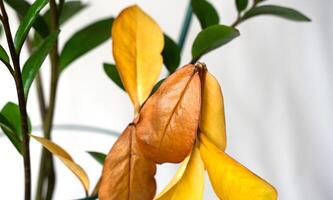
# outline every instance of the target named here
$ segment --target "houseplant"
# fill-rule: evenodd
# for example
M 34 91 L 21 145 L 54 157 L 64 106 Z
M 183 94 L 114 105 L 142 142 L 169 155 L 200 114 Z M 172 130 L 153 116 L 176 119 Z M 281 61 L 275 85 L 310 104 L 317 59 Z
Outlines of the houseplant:
M 32 82 L 36 77 L 36 83 L 40 82 L 38 75 L 39 68 L 49 52 L 52 62 L 52 69 L 51 91 L 49 105 L 45 106 L 45 99 L 40 98 L 41 110 L 45 132 L 45 138 L 50 140 L 56 90 L 59 79 L 59 75 L 66 66 L 79 56 L 106 40 L 109 36 L 112 20 L 111 18 L 92 25 L 73 36 L 62 51 L 58 53 L 57 41 L 61 22 L 66 21 L 60 18 L 65 15 L 67 19 L 75 12 L 73 8 L 75 3 L 62 1 L 58 2 L 52 1 L 35 1 L 30 8 L 25 1 L 7 1 L 8 5 L 16 8 L 18 14 L 21 19 L 21 23 L 13 42 L 4 3 L 1 4 L 3 26 L 8 41 L 9 53 L 2 49 L 1 59 L 14 77 L 18 92 L 19 106 L 11 103 L 5 105 L 2 114 L 2 127 L 7 135 L 23 155 L 25 161 L 26 177 L 26 198 L 30 198 L 29 146 L 29 122 L 26 111 L 26 104 L 29 88 Z M 240 34 L 234 27 L 240 23 L 254 16 L 262 14 L 273 14 L 295 20 L 302 21 L 309 20 L 305 16 L 294 10 L 276 6 L 267 5 L 261 1 L 250 2 L 251 6 L 247 7 L 247 1 L 236 1 L 238 12 L 238 18 L 231 26 L 219 25 L 218 15 L 207 1 L 191 1 L 193 11 L 200 21 L 203 31 L 199 33 L 193 44 L 192 54 L 194 58 L 188 63 L 194 63 L 211 50 L 225 44 Z M 152 88 L 157 80 L 158 72 L 161 66 L 162 60 L 158 60 L 155 73 L 148 75 L 146 68 L 150 65 L 133 65 L 139 70 L 144 71 L 140 78 L 142 82 L 137 86 L 142 87 L 144 91 L 141 95 L 131 84 L 136 78 L 126 76 L 132 71 L 121 72 L 132 63 L 126 63 L 125 67 L 116 59 L 116 68 L 111 65 L 106 64 L 105 69 L 109 76 L 119 84 L 123 84 L 130 95 L 137 113 L 139 113 L 142 105 L 150 94 Z M 164 62 L 171 74 L 179 66 L 179 56 L 187 30 L 189 20 L 185 20 L 183 33 L 178 45 L 167 36 L 163 36 L 154 34 L 161 31 L 154 31 L 157 25 L 148 20 L 149 16 L 142 11 L 135 11 L 143 14 L 134 18 L 134 22 L 140 23 L 148 21 L 143 27 L 148 34 L 143 34 L 150 39 L 157 37 L 156 41 L 150 42 L 149 45 L 156 45 L 156 52 L 146 52 L 151 60 L 156 55 L 162 53 Z M 49 190 L 45 195 L 37 191 L 37 198 L 45 199 L 51 198 L 54 179 L 51 154 L 44 150 L 43 157 L 41 164 L 41 186 L 39 191 Z M 23 67 L 21 72 L 19 60 L 21 48 L 25 40 L 29 43 L 32 54 Z M 101 39 L 87 47 L 83 45 L 87 35 L 100 30 L 101 36 L 95 38 Z M 67 155 L 59 155 L 70 166 L 72 170 L 78 174 L 77 166 L 72 164 L 70 159 Z M 38 15 L 43 7 L 50 5 L 50 11 L 45 13 L 43 17 Z M 47 145 L 46 139 L 34 137 L 50 149 L 55 144 Z M 114 55 L 118 53 L 121 61 L 121 54 L 126 54 L 126 50 L 114 50 Z M 129 29 L 123 29 L 122 32 L 115 32 L 113 37 L 119 34 L 129 34 Z M 27 37 L 31 27 L 35 27 L 37 34 L 31 34 Z M 205 74 L 204 67 L 197 67 L 199 72 Z M 14 119 L 9 117 L 9 113 L 18 113 Z M 184 154 L 193 147 L 193 140 L 187 149 Z M 80 177 L 87 188 L 86 177 Z M 165 162 L 155 158 L 154 162 Z M 180 158 L 173 162 L 178 162 L 184 158 Z M 70 14 L 66 13 L 66 7 Z M 144 37 L 137 40 L 145 40 Z M 156 154 L 157 158 L 162 155 Z M 76 5 L 83 5 L 77 2 Z M 38 88 L 41 89 L 41 82 Z M 187 16 L 191 16 L 191 11 Z M 39 90 L 41 95 L 43 90 Z M 119 71 L 120 77 L 116 72 Z M 144 80 L 149 78 L 153 80 Z M 137 95 L 137 99 L 133 98 Z M 223 117 L 220 113 L 219 117 Z

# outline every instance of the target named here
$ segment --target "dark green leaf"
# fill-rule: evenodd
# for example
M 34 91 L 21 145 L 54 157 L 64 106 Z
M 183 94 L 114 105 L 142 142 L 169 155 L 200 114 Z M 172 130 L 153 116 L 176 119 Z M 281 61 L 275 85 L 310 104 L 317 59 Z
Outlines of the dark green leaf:
M 208 1 L 204 0 L 192 0 L 191 3 L 193 11 L 193 12 L 198 18 L 200 22 L 202 29 L 203 29 L 209 26 L 219 24 L 219 18 L 218 13 L 215 9 Z
M 248 0 L 235 0 L 236 2 L 236 6 L 238 11 L 240 12 L 246 9 L 248 4 Z
M 86 152 L 89 154 L 97 161 L 102 165 L 104 164 L 104 161 L 106 157 L 106 154 L 98 152 L 90 151 Z
M 5 49 L 0 45 L 0 59 L 4 64 L 8 65 L 10 61 L 9 62 L 9 58 L 8 54 L 7 54 Z
M 1 127 L 2 129 L 21 154 L 21 146 L 23 138 L 21 126 L 21 118 L 19 106 L 17 104 L 10 102 L 8 102 L 2 109 L 0 112 L 2 117 L 2 123 Z M 28 120 L 28 131 L 31 132 L 31 125 L 29 117 Z
M 66 1 L 63 6 L 63 7 L 59 21 L 60 26 L 62 24 L 63 24 L 69 20 L 69 19 L 77 14 L 85 8 L 87 7 L 87 4 L 85 4 L 80 1 Z M 47 10 L 43 16 L 46 21 L 48 22 L 52 21 L 50 19 L 51 14 L 50 10 Z
M 115 65 L 113 64 L 104 63 L 103 65 L 104 69 L 104 70 L 107 75 L 113 82 L 123 90 L 126 91 L 123 85 L 118 71 L 117 70 Z
M 65 2 L 63 7 L 59 21 L 60 25 L 62 25 L 85 8 L 87 7 L 87 4 L 85 4 L 80 1 L 67 1 L 69 2 Z M 33 37 L 32 44 L 32 45 L 34 48 L 38 46 L 39 46 L 42 41 L 42 38 L 38 35 L 40 34 L 35 33 Z M 44 14 L 43 16 L 44 20 L 48 23 L 50 23 L 51 19 L 50 18 L 51 14 L 50 10 L 47 10 Z
M 66 43 L 60 57 L 60 65 L 61 71 L 65 69 L 72 62 L 83 55 L 101 44 L 111 38 L 111 29 L 114 18 L 108 18 L 96 22 L 88 26 L 74 34 Z
M 155 84 L 151 93 L 151 95 L 155 93 L 159 88 L 160 86 L 166 78 L 165 78 L 163 79 L 162 79 Z
M 300 12 L 291 8 L 284 7 L 273 5 L 264 5 L 262 6 L 256 7 L 252 9 L 245 13 L 243 19 L 247 19 L 255 16 L 262 15 L 272 15 L 280 17 L 291 20 L 298 21 L 310 21 L 312 20 Z
M 180 56 L 180 50 L 178 46 L 171 38 L 166 35 L 164 35 L 164 48 L 162 54 L 164 63 L 169 72 L 172 73 L 178 68 L 180 61 L 181 57 Z
M 222 25 L 215 25 L 207 28 L 201 31 L 196 37 L 192 46 L 192 56 L 194 61 L 198 60 L 201 56 L 229 42 L 233 39 L 240 35 L 238 30 L 228 26 Z
M 23 0 L 5 0 L 7 4 L 13 8 L 20 18 L 22 18 L 26 15 L 28 11 L 31 6 L 27 1 Z M 46 37 L 49 33 L 49 29 L 47 24 L 43 18 L 39 16 L 38 16 L 35 21 L 33 25 L 34 29 L 43 37 Z
M 14 103 L 10 102 L 9 102 L 2 108 L 1 113 L 7 120 L 10 124 L 16 134 L 21 141 L 23 139 L 21 127 L 20 112 L 18 105 Z
M 25 16 L 22 19 L 15 36 L 14 42 L 16 51 L 19 52 L 20 52 L 24 42 L 28 34 L 38 15 L 41 10 L 49 1 L 50 0 L 36 0 L 29 9 Z
M 27 99 L 30 87 L 38 72 L 41 66 L 54 44 L 57 39 L 59 32 L 58 30 L 57 32 L 53 33 L 44 40 L 40 46 L 29 58 L 26 62 L 23 67 L 22 74 L 22 78 L 23 82 L 24 92 L 26 99 Z
M 19 153 L 23 153 L 21 152 L 22 148 L 22 140 L 17 133 L 16 133 L 14 128 L 4 115 L 0 112 L 0 126 L 3 131 L 15 147 Z

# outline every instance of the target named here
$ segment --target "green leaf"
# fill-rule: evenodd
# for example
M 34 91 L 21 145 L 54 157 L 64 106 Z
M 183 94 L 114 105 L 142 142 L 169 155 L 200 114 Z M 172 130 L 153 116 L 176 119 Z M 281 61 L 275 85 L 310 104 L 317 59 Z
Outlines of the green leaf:
M 272 15 L 295 21 L 310 21 L 312 20 L 300 12 L 291 8 L 284 7 L 273 5 L 264 5 L 262 6 L 256 7 L 250 10 L 244 14 L 243 20 L 256 16 L 263 15 Z
M 59 21 L 59 24 L 62 25 L 65 23 L 89 5 L 83 3 L 80 1 L 67 1 L 69 2 L 65 2 L 63 7 Z M 42 38 L 38 35 L 40 34 L 35 33 L 33 37 L 32 44 L 33 48 L 39 46 L 42 41 Z M 44 13 L 43 18 L 47 23 L 50 23 L 51 19 L 50 18 L 51 14 L 50 10 L 48 10 Z
M 60 57 L 60 65 L 61 71 L 65 69 L 68 65 L 78 58 L 106 41 L 111 38 L 111 29 L 114 18 L 108 18 L 106 19 L 100 20 L 84 28 L 73 35 L 66 43 Z
M 106 157 L 106 154 L 98 152 L 90 151 L 86 152 L 92 156 L 92 157 L 102 165 L 103 165 Z
M 20 140 L 22 140 L 23 139 L 21 126 L 20 113 L 19 107 L 17 104 L 10 102 L 9 102 L 2 108 L 1 113 L 7 120 L 10 123 L 13 130 L 17 135 Z
M 83 3 L 80 1 L 66 1 L 63 6 L 63 7 L 59 21 L 60 26 L 61 25 L 68 21 L 69 19 L 77 14 L 89 5 Z M 46 21 L 49 22 L 51 21 L 51 14 L 50 10 L 47 10 L 43 16 Z
M 18 53 L 20 52 L 26 38 L 39 13 L 44 6 L 50 1 L 48 0 L 36 0 L 29 9 L 26 14 L 21 21 L 21 22 L 16 33 L 14 41 L 15 48 Z
M 57 39 L 59 32 L 59 31 L 53 33 L 44 40 L 40 46 L 29 58 L 26 62 L 23 67 L 22 74 L 22 78 L 23 82 L 24 92 L 26 99 L 27 99 L 30 87 L 38 72 L 40 68 L 48 54 L 51 50 L 54 44 Z
M 164 48 L 162 52 L 163 60 L 163 62 L 166 67 L 170 73 L 172 73 L 178 68 L 180 61 L 181 57 L 180 56 L 180 49 L 178 45 L 168 36 L 164 34 Z
M 9 65 L 10 61 L 9 62 L 9 57 L 5 49 L 0 45 L 0 59 L 4 64 Z
M 193 11 L 193 12 L 198 18 L 200 22 L 202 29 L 203 29 L 209 26 L 219 24 L 219 18 L 218 13 L 215 9 L 208 1 L 204 0 L 192 0 L 191 3 Z
M 113 64 L 104 63 L 103 65 L 104 69 L 104 70 L 107 75 L 113 82 L 123 90 L 126 91 L 123 85 L 118 71 L 117 70 L 115 65 Z
M 201 56 L 229 42 L 240 35 L 240 34 L 238 30 L 228 26 L 222 25 L 215 25 L 207 28 L 201 31 L 196 37 L 192 46 L 192 53 L 193 61 L 197 61 Z
M 22 18 L 27 14 L 29 9 L 31 6 L 31 4 L 24 0 L 5 0 L 8 5 L 13 8 L 20 18 Z M 37 17 L 33 25 L 34 29 L 43 37 L 46 37 L 48 34 L 49 36 L 49 29 L 47 24 L 44 19 L 40 16 L 37 16 Z
M 23 137 L 21 126 L 21 118 L 19 106 L 17 104 L 10 102 L 8 102 L 2 109 L 0 112 L 2 118 L 1 123 L 1 127 L 2 129 L 10 140 L 14 145 L 19 152 L 21 153 L 21 148 Z M 28 131 L 31 132 L 31 125 L 29 117 L 28 120 Z
M 236 2 L 235 1 L 237 9 L 239 12 L 240 12 L 246 9 L 248 4 L 248 0 L 235 0 Z
M 154 86 L 152 91 L 150 95 L 150 96 L 156 92 L 159 88 L 166 78 L 159 80 Z
M 22 140 L 15 131 L 14 127 L 12 125 L 2 113 L 0 111 L 0 126 L 3 131 L 20 154 L 22 154 Z

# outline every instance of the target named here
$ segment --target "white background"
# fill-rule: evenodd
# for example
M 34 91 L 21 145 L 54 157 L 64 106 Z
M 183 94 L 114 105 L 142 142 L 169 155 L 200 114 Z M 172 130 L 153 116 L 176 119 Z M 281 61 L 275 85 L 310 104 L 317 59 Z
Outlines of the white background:
M 241 36 L 229 44 L 203 57 L 201 61 L 206 63 L 209 69 L 219 80 L 224 93 L 228 138 L 227 152 L 250 169 L 273 184 L 279 192 L 279 200 L 333 200 L 333 176 L 332 172 L 333 166 L 333 65 L 333 19 L 332 14 L 333 2 L 328 0 L 315 1 L 305 0 L 273 0 L 268 2 L 297 8 L 312 18 L 312 23 L 297 23 L 273 17 L 262 17 L 254 18 L 239 26 Z M 112 62 L 111 41 L 76 62 L 62 74 L 58 93 L 55 123 L 60 124 L 67 123 L 97 126 L 121 132 L 133 117 L 133 110 L 129 97 L 105 76 L 102 66 L 102 62 Z M 188 1 L 170 0 L 142 1 L 89 0 L 90 7 L 64 26 L 61 35 L 61 44 L 82 26 L 102 17 L 115 16 L 126 6 L 137 3 L 158 22 L 163 30 L 173 38 L 177 40 Z M 55 130 L 53 135 L 55 141 L 69 151 L 78 163 L 86 169 L 91 179 L 93 187 L 101 171 L 101 166 L 88 156 L 84 151 L 91 150 L 107 152 L 116 139 L 103 134 Z M 0 199 L 23 199 L 23 163 L 20 156 L 12 146 L 7 138 L 2 136 L 0 140 Z M 66 169 L 60 161 L 56 160 L 58 175 L 55 199 L 72 199 L 84 196 L 83 189 L 74 175 Z M 17 101 L 13 82 L 5 67 L 0 66 L 0 108 L 8 101 Z M 222 23 L 229 24 L 235 19 L 234 1 L 213 0 L 212 2 L 219 11 Z M 157 169 L 158 191 L 172 178 L 176 165 L 164 165 Z M 195 17 L 192 24 L 183 54 L 182 64 L 189 62 L 192 41 L 201 28 Z M 32 88 L 29 100 L 28 110 L 34 125 L 40 124 L 35 88 Z M 32 141 L 32 149 L 33 185 L 36 185 L 40 145 Z M 204 199 L 217 199 L 207 181 Z M 46 83 L 49 75 L 48 61 L 43 68 Z M 22 62 L 27 57 L 24 52 Z M 6 47 L 3 39 L 1 45 Z M 41 134 L 38 130 L 33 134 Z

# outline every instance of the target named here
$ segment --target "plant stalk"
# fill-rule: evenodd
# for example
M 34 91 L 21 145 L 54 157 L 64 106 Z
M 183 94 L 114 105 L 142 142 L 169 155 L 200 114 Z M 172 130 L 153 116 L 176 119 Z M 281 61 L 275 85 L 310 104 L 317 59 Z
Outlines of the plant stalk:
M 23 135 L 23 141 L 22 150 L 24 165 L 25 188 L 24 199 L 27 200 L 31 200 L 31 172 L 30 149 L 30 143 L 29 145 L 30 140 L 28 126 L 28 117 L 26 107 L 26 101 L 24 93 L 20 64 L 19 53 L 17 53 L 14 44 L 9 23 L 8 16 L 4 5 L 3 0 L 0 0 L 0 7 L 2 14 L 2 18 L 1 18 L 7 41 L 14 69 L 14 77 L 17 93 L 19 105 L 20 113 L 21 127 Z
M 51 134 L 54 116 L 55 107 L 56 103 L 56 98 L 59 75 L 59 62 L 58 43 L 58 39 L 54 45 L 50 53 L 51 67 L 51 77 L 50 88 L 49 105 L 47 109 L 46 108 L 46 113 L 43 119 L 43 123 L 44 137 L 51 140 Z M 48 200 L 52 198 L 54 192 L 55 180 L 55 171 L 54 167 L 52 154 L 48 152 L 44 147 L 42 153 L 37 187 L 36 200 Z M 59 28 L 59 17 L 58 8 L 55 0 L 50 0 L 51 20 L 51 32 L 57 31 Z M 43 190 L 44 192 L 46 188 L 46 193 L 47 194 L 43 195 Z M 45 183 L 47 183 L 47 189 L 45 184 Z
M 182 52 L 184 45 L 186 39 L 188 34 L 192 19 L 192 11 L 191 0 L 188 5 L 185 17 L 183 23 L 181 31 L 178 42 L 178 47 L 179 45 L 180 52 Z

